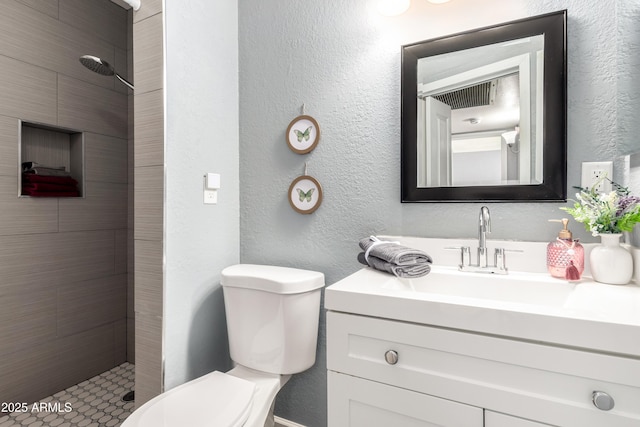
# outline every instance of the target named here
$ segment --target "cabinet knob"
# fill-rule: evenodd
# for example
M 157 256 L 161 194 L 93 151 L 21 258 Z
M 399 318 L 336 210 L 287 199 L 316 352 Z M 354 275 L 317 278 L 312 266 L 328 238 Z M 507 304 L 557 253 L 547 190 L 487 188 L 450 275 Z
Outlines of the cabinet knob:
M 388 350 L 385 354 L 385 359 L 388 364 L 395 365 L 398 361 L 398 354 L 396 351 L 392 350 Z
M 594 391 L 592 394 L 592 401 L 594 405 L 599 409 L 605 411 L 611 410 L 615 404 L 614 399 L 610 395 L 605 392 L 599 391 Z

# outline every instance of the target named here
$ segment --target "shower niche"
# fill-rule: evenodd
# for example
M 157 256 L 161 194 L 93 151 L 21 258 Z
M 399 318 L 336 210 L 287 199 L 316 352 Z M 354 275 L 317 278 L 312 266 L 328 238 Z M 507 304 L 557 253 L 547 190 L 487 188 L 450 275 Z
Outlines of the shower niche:
M 41 124 L 20 121 L 18 195 L 20 197 L 69 197 L 78 198 L 84 196 L 84 134 L 80 131 Z

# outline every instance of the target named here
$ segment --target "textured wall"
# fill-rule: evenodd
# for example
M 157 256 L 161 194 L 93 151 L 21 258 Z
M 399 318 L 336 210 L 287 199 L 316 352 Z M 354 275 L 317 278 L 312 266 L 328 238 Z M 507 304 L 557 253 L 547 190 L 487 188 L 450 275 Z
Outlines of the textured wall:
M 375 1 L 308 0 L 304 2 L 284 2 L 276 0 L 248 0 L 239 3 L 240 48 L 240 221 L 242 262 L 269 263 L 324 271 L 329 285 L 360 268 L 356 261 L 357 241 L 364 236 L 380 233 L 446 237 L 475 237 L 478 204 L 400 204 L 400 45 L 412 42 L 543 13 L 568 9 L 569 58 L 568 109 L 568 186 L 579 185 L 581 161 L 613 160 L 617 154 L 617 68 L 616 1 L 554 0 L 455 0 L 441 6 L 414 0 L 408 14 L 387 19 L 375 14 Z M 312 427 L 326 425 L 326 377 L 323 312 L 317 363 L 311 370 L 293 378 L 278 397 L 276 414 Z M 546 220 L 561 217 L 560 203 L 490 203 L 494 227 L 491 237 L 543 241 L 555 237 L 555 227 Z M 299 215 L 289 207 L 286 195 L 290 182 L 303 172 L 304 162 L 309 161 L 309 173 L 321 182 L 325 195 L 322 206 L 310 216 Z M 301 106 L 319 121 L 323 137 L 314 152 L 300 157 L 289 150 L 283 137 L 289 121 L 301 113 Z M 578 237 L 592 239 L 577 225 L 573 226 Z
M 166 199 L 164 331 L 165 385 L 168 389 L 216 369 L 224 371 L 230 367 L 220 275 L 222 268 L 239 262 L 239 239 L 238 114 L 238 53 L 237 0 L 213 1 L 206 0 L 192 1 L 166 0 L 166 92 L 167 99 L 166 122 Z M 203 175 L 208 172 L 220 173 L 221 181 L 217 205 L 203 204 Z
M 87 71 L 77 60 L 81 54 L 99 55 L 127 75 L 127 12 L 105 0 L 77 0 L 23 1 L 4 0 L 0 4 L 0 248 L 0 402 L 26 402 L 36 400 L 111 368 L 126 359 L 127 225 L 127 90 L 112 79 Z M 83 131 L 85 139 L 85 198 L 17 198 L 18 142 L 19 119 Z

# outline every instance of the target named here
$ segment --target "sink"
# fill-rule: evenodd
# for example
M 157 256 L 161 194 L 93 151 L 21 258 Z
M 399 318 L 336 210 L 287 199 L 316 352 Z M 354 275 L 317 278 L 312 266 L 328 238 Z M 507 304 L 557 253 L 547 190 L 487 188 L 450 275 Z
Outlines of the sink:
M 436 267 L 429 275 L 418 279 L 398 279 L 392 276 L 380 286 L 384 289 L 412 292 L 416 292 L 470 299 L 478 299 L 490 301 L 553 307 L 561 307 L 565 306 L 576 285 L 565 281 L 560 281 L 544 275 L 531 273 L 532 274 L 513 273 L 507 276 L 479 273 L 464 273 L 456 270 Z
M 640 286 L 632 284 L 622 286 L 601 284 L 593 281 L 587 276 L 575 283 L 553 278 L 547 274 L 536 272 L 509 271 L 509 275 L 461 272 L 453 266 L 434 265 L 429 275 L 415 279 L 401 279 L 367 267 L 328 287 L 325 292 L 325 309 L 397 320 L 446 328 L 565 346 L 640 357 L 640 312 Z M 544 245 L 539 252 L 544 253 Z

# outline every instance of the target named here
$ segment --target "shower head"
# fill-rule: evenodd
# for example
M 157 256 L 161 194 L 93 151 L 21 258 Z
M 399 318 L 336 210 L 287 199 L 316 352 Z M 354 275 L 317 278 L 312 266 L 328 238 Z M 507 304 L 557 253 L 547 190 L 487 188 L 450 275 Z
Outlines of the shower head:
M 113 67 L 107 62 L 98 57 L 90 55 L 82 55 L 79 59 L 82 65 L 88 69 L 96 73 L 106 76 L 114 76 L 120 80 L 124 84 L 133 90 L 134 88 L 133 84 L 132 84 L 118 74 Z

